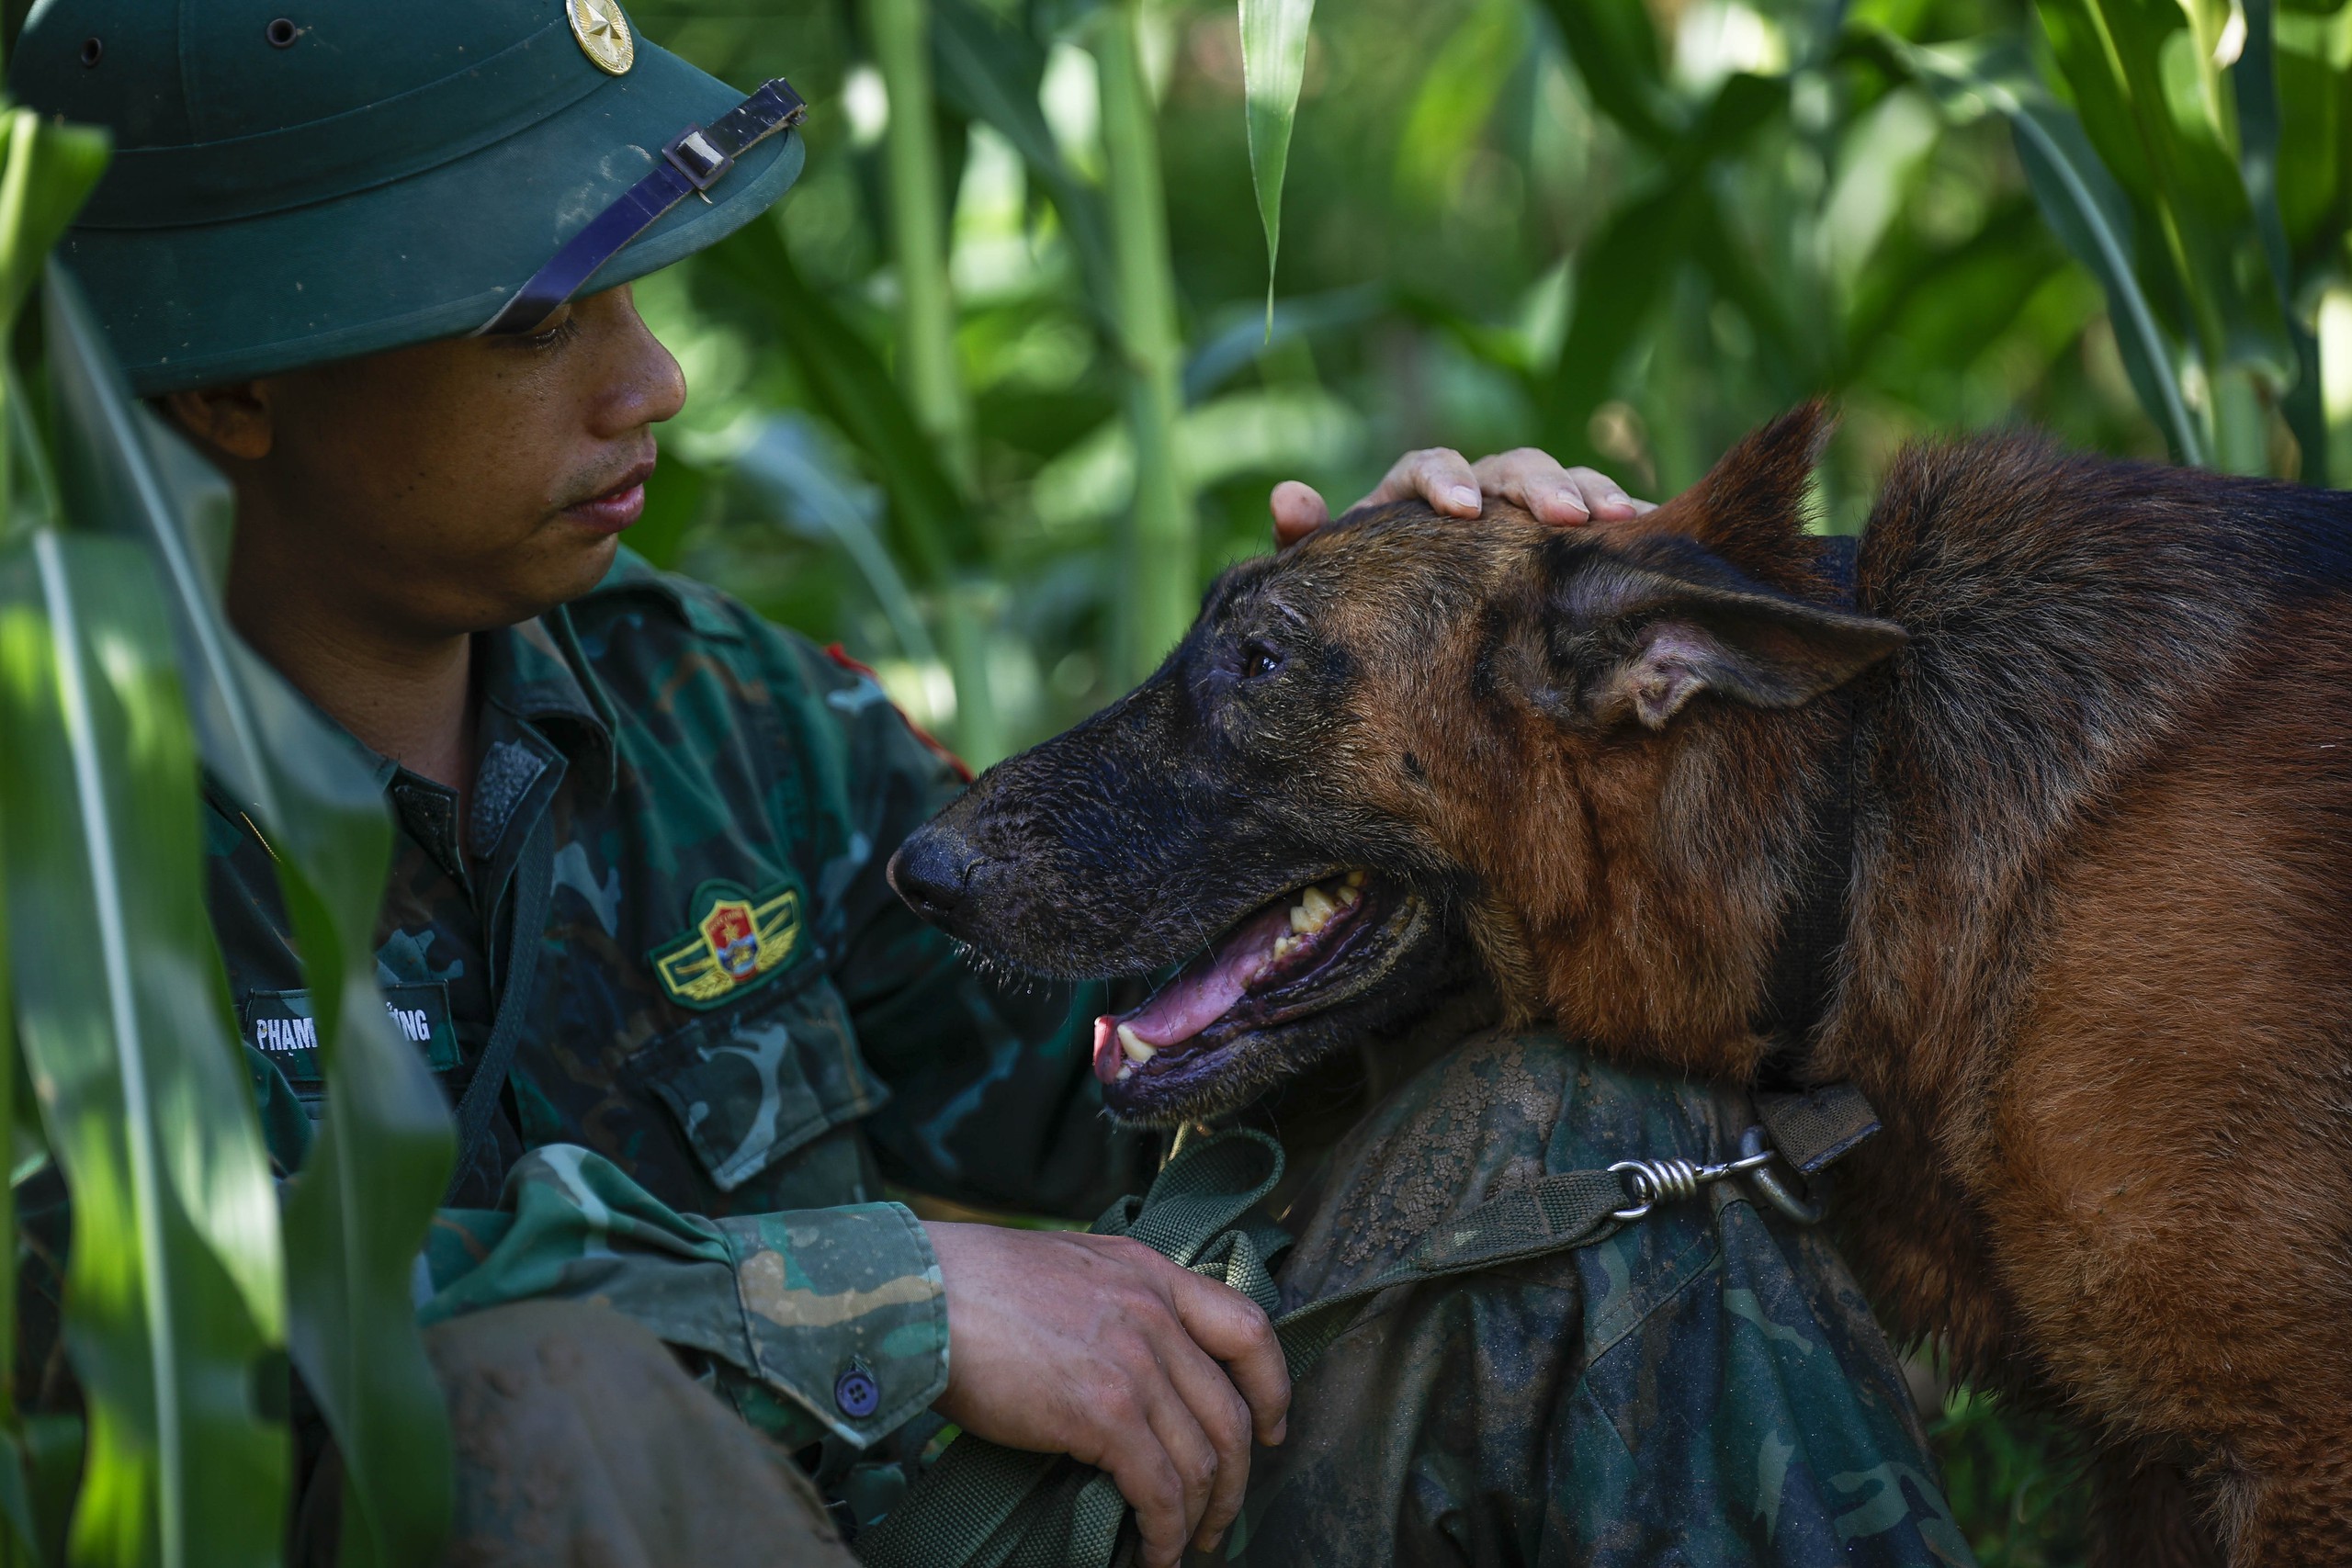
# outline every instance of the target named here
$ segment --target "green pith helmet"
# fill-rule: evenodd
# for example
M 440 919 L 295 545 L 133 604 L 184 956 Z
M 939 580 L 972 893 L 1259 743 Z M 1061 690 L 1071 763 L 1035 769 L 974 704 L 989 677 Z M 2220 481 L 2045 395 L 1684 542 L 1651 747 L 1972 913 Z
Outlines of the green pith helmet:
M 530 332 L 564 299 L 630 280 L 723 238 L 769 207 L 800 172 L 799 101 L 782 82 L 745 96 L 633 33 L 617 0 L 39 0 L 9 63 L 8 91 L 19 103 L 113 132 L 115 160 L 59 252 L 83 285 L 136 391 L 143 395 L 246 378 L 476 331 Z

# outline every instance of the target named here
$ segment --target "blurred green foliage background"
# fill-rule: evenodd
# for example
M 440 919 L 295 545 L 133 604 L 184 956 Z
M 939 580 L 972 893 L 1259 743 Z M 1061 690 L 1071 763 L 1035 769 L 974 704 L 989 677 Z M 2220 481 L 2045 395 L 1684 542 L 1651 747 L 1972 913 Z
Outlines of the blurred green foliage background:
M 876 664 L 907 708 L 983 762 L 1055 730 L 1121 691 L 1165 647 L 1123 644 L 1122 619 L 1156 594 L 1185 605 L 1221 564 L 1266 547 L 1265 491 L 1278 478 L 1303 477 L 1344 506 L 1406 448 L 1442 444 L 1474 455 L 1532 442 L 1659 497 L 1690 483 L 1740 431 L 1804 395 L 1835 394 L 1844 416 L 1823 478 L 1827 525 L 1856 527 L 1891 451 L 1917 434 L 2028 419 L 2078 445 L 2161 458 L 2167 441 L 2135 397 L 2099 286 L 2042 219 L 2002 117 L 1958 114 L 1890 64 L 1872 39 L 2001 44 L 2048 62 L 2048 28 L 2013 0 L 1348 0 L 1316 15 L 1290 165 L 1272 332 L 1264 320 L 1265 260 L 1245 144 L 1239 33 L 1230 4 L 1171 0 L 1128 7 L 942 0 L 933 32 L 976 28 L 1027 62 L 994 86 L 1029 102 L 1053 169 L 1011 136 L 961 57 L 939 49 L 930 124 L 964 428 L 925 457 L 945 482 L 914 537 L 907 494 L 931 481 L 844 412 L 840 372 L 811 365 L 845 331 L 903 392 L 915 369 L 894 239 L 891 102 L 876 47 L 892 6 L 794 0 L 643 0 L 633 11 L 645 33 L 740 85 L 784 73 L 811 100 L 808 170 L 777 225 L 640 285 L 643 309 L 687 368 L 693 401 L 667 435 L 651 512 L 631 543 Z M 1164 174 L 1167 255 L 1182 354 L 1173 434 L 1182 492 L 1197 498 L 1197 541 L 1139 563 L 1121 539 L 1138 486 L 1130 357 L 1068 192 L 1107 208 L 1102 52 L 1089 35 L 1103 9 L 1133 14 Z M 2274 469 L 2301 461 L 2275 413 L 2257 433 Z M 2344 30 L 2337 13 L 2305 17 L 2323 54 Z

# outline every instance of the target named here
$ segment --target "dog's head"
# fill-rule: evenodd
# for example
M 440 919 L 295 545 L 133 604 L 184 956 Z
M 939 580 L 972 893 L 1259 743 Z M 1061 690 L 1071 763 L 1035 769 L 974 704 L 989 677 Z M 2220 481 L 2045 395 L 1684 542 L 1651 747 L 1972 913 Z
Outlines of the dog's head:
M 1558 971 L 1605 957 L 1577 936 L 1656 928 L 1675 908 L 1657 879 L 1698 874 L 1710 855 L 1702 826 L 1718 795 L 1731 811 L 1766 722 L 1839 684 L 1897 646 L 1898 628 L 1833 607 L 1801 513 L 1821 416 L 1808 408 L 1750 437 L 1695 490 L 1635 524 L 1561 531 L 1502 507 L 1468 525 L 1408 503 L 1355 513 L 1278 555 L 1238 564 L 1215 583 L 1189 636 L 1144 685 L 1080 726 L 994 768 L 897 854 L 891 879 L 918 912 L 971 946 L 1046 975 L 1096 978 L 1182 965 L 1139 1009 L 1098 1022 L 1096 1069 L 1115 1114 L 1165 1122 L 1244 1103 L 1344 1043 L 1409 1019 L 1438 980 L 1475 951 L 1515 1009 L 1601 1033 L 1562 996 Z M 1665 932 L 1661 948 L 1688 955 L 1690 932 Z M 1770 896 L 1711 886 L 1709 897 Z

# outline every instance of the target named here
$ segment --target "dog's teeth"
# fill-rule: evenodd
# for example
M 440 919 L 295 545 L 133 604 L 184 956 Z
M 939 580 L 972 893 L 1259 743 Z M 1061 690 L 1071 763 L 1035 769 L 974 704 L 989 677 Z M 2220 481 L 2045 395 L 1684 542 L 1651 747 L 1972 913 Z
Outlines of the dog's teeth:
M 1345 886 L 1353 889 L 1361 889 L 1366 885 L 1367 874 L 1363 869 L 1356 869 L 1349 873 L 1345 880 Z
M 1340 908 L 1351 907 L 1359 901 L 1362 896 L 1354 884 L 1345 884 L 1337 889 L 1334 896 Z
M 1118 1027 L 1117 1035 L 1123 1052 L 1130 1063 L 1139 1066 L 1148 1063 L 1157 1053 L 1157 1048 L 1142 1041 L 1131 1025 L 1123 1023 Z
M 1340 908 L 1318 886 L 1309 886 L 1302 896 L 1301 906 L 1306 914 L 1310 930 L 1319 930 Z M 1295 928 L 1295 912 L 1293 922 Z
M 1123 1063 L 1115 1076 L 1114 1082 L 1125 1082 L 1134 1076 L 1135 1068 L 1131 1064 Z
M 1291 931 L 1295 935 L 1308 934 L 1315 927 L 1305 905 L 1294 905 L 1289 911 L 1289 923 Z
M 1299 939 L 1293 935 L 1283 935 L 1278 937 L 1272 946 L 1272 955 L 1279 961 L 1300 945 Z

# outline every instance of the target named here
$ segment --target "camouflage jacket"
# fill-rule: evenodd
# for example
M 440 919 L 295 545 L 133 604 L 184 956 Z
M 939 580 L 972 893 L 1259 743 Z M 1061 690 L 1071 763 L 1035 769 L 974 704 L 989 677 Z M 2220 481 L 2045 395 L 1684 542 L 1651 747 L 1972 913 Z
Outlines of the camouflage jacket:
M 1046 987 L 1018 998 L 978 978 L 888 889 L 883 869 L 897 842 L 961 787 L 960 769 L 907 725 L 865 672 L 766 624 L 723 595 L 623 555 L 604 584 L 562 613 L 477 639 L 478 767 L 466 822 L 451 790 L 379 760 L 398 833 L 377 949 L 386 1006 L 457 1099 L 469 1082 L 497 1010 L 522 844 L 542 815 L 553 825 L 554 886 L 520 1045 L 496 1122 L 497 1156 L 475 1169 L 433 1231 L 426 1317 L 537 1295 L 601 1295 L 674 1344 L 701 1349 L 747 1412 L 785 1440 L 866 1445 L 924 1409 L 944 1385 L 946 1325 L 934 1258 L 912 1214 L 883 1198 L 885 1179 L 971 1203 L 1088 1215 L 1136 1181 L 1134 1144 L 1104 1134 L 1084 1028 L 1095 998 Z M 310 1010 L 265 841 L 247 817 L 216 789 L 209 794 L 209 899 L 274 1157 L 288 1171 L 303 1158 L 320 1082 Z
M 1852 1280 L 1823 1235 L 1762 1210 L 1739 1183 L 1721 1183 L 1702 1201 L 1666 1204 L 1598 1245 L 1378 1296 L 1295 1388 L 1285 1444 L 1257 1455 L 1244 1510 L 1221 1554 L 1228 1562 L 1286 1565 L 1555 1564 L 1589 1568 L 1970 1564 L 1973 1558 L 1946 1506 L 1899 1369 Z M 1285 1309 L 1336 1293 L 1395 1263 L 1420 1232 L 1515 1185 L 1633 1157 L 1730 1158 L 1750 1117 L 1740 1095 L 1614 1071 L 1546 1034 L 1478 1036 L 1385 1098 L 1329 1156 L 1288 1213 L 1301 1237 L 1278 1271 Z

